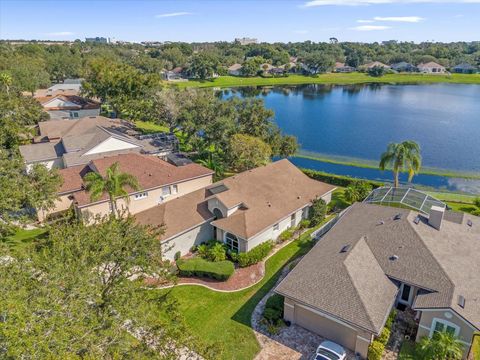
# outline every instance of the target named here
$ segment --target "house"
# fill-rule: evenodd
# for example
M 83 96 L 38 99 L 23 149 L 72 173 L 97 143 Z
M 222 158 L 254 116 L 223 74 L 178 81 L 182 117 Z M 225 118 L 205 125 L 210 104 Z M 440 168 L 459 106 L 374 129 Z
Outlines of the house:
M 27 170 L 34 164 L 40 163 L 50 168 L 66 168 L 78 165 L 84 165 L 94 159 L 106 156 L 132 152 L 163 157 L 178 150 L 178 141 L 174 135 L 162 133 L 143 135 L 136 131 L 133 125 L 126 121 L 118 119 L 111 119 L 100 116 L 95 116 L 74 120 L 51 120 L 38 123 L 38 129 L 39 135 L 33 139 L 33 143 L 19 146 L 20 152 L 26 162 Z
M 232 65 L 226 70 L 228 70 L 228 74 L 234 76 L 238 76 L 242 75 L 242 65 L 238 63 Z
M 128 153 L 90 160 L 87 165 L 79 165 L 59 170 L 63 182 L 53 209 L 48 211 L 37 211 L 39 221 L 43 221 L 47 216 L 61 213 L 73 207 L 78 216 L 88 222 L 94 217 L 98 215 L 102 216 L 108 214 L 111 210 L 108 194 L 104 194 L 98 201 L 91 201 L 90 194 L 86 191 L 83 179 L 86 174 L 93 171 L 105 176 L 108 167 L 117 162 L 121 171 L 132 175 L 138 180 L 141 190 L 128 189 L 129 199 L 128 203 L 123 199 L 117 200 L 118 210 L 128 210 L 130 214 L 135 214 L 177 197 L 202 188 L 211 184 L 213 174 L 211 170 L 190 161 L 181 163 L 177 165 L 152 156 L 148 156 L 135 153 Z
M 343 73 L 347 73 L 354 72 L 355 70 L 355 68 L 344 64 L 345 63 L 337 62 L 336 62 L 334 67 L 334 71 L 336 72 Z
M 187 81 L 189 80 L 185 78 L 182 67 L 176 67 L 170 71 L 162 71 L 161 74 L 162 79 L 167 81 L 171 81 L 182 82 Z
M 422 63 L 417 65 L 417 68 L 419 72 L 424 73 L 432 73 L 436 74 L 439 73 L 444 73 L 446 72 L 446 68 L 439 64 L 435 62 L 430 62 L 426 63 Z
M 417 70 L 416 68 L 413 64 L 402 61 L 402 62 L 395 63 L 391 65 L 391 69 L 398 72 L 414 72 Z
M 382 67 L 386 69 L 387 69 L 391 68 L 387 65 L 383 63 L 378 61 L 373 61 L 375 62 L 372 62 L 362 65 L 362 68 L 366 69 L 370 69 L 374 67 Z
M 328 204 L 335 187 L 309 178 L 289 161 L 284 159 L 233 176 L 137 214 L 136 219 L 140 224 L 165 225 L 165 232 L 161 239 L 165 252 L 164 256 L 171 260 L 176 252 L 186 255 L 193 246 L 214 239 L 225 243 L 233 252 L 245 252 L 270 239 L 274 240 L 286 229 L 297 226 L 301 220 L 307 218 L 312 200 L 322 197 Z
M 285 297 L 285 319 L 334 341 L 366 358 L 369 344 L 382 330 L 392 307 L 409 310 L 417 327 L 416 341 L 425 336 L 431 336 L 437 331 L 447 331 L 458 337 L 468 352 L 474 332 L 480 330 L 480 248 L 478 244 L 480 237 L 480 218 L 462 213 L 453 213 L 440 206 L 431 206 L 428 216 L 424 212 L 366 203 L 356 203 L 350 207 L 331 229 L 277 286 L 275 291 Z
M 96 116 L 100 114 L 100 109 L 101 105 L 99 102 L 79 96 L 76 90 L 59 89 L 54 91 L 47 90 L 45 93 L 39 89 L 34 97 L 42 106 L 44 110 L 49 114 L 51 119 L 76 119 L 88 116 Z
M 252 38 L 245 37 L 241 38 L 235 38 L 234 42 L 237 43 L 238 43 L 243 46 L 244 45 L 257 44 L 258 42 L 259 41 L 255 38 Z
M 274 68 L 273 65 L 272 65 L 268 63 L 264 63 L 260 65 L 259 70 L 264 71 L 262 72 L 267 72 L 267 73 L 271 71 Z
M 453 72 L 457 73 L 468 74 L 474 74 L 478 72 L 478 69 L 474 66 L 470 64 L 466 63 L 456 65 L 453 69 Z
M 55 84 L 46 89 L 40 89 L 36 90 L 33 96 L 34 98 L 38 98 L 59 95 L 74 95 L 79 96 L 81 91 L 81 84 L 84 79 L 65 79 L 63 83 Z M 32 95 L 28 92 L 24 92 L 24 95 Z
M 111 39 L 107 37 L 92 37 L 88 38 L 85 38 L 85 42 L 98 43 L 106 44 L 111 43 Z

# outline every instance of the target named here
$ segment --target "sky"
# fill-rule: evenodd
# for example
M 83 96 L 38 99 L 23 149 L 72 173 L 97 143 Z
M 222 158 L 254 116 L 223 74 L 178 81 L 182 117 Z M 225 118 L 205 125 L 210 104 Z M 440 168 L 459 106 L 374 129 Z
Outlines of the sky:
M 143 1 L 115 0 L 80 1 L 68 0 L 44 1 L 0 0 L 0 39 L 82 40 L 86 37 L 102 36 L 127 41 L 179 41 L 192 42 L 215 41 L 231 41 L 238 37 L 253 37 L 262 42 L 328 41 L 332 36 L 341 41 L 369 42 L 391 40 L 422 42 L 420 41 L 480 41 L 480 0 L 276 0 L 201 0 L 191 1 L 183 0 L 171 1 L 155 0 Z

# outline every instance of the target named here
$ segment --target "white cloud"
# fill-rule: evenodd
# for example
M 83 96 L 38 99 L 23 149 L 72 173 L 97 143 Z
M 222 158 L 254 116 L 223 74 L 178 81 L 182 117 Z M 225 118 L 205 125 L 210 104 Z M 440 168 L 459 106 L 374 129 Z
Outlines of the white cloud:
M 74 35 L 74 33 L 72 32 L 66 31 L 63 31 L 59 32 L 54 32 L 46 33 L 45 35 L 54 37 L 58 37 Z
M 366 5 L 385 4 L 402 3 L 406 4 L 415 3 L 451 3 L 455 4 L 462 3 L 480 3 L 480 0 L 311 0 L 303 4 L 302 7 L 311 7 L 332 5 L 335 6 L 357 6 Z
M 361 19 L 356 21 L 359 23 L 372 23 L 375 21 L 373 20 L 363 20 Z
M 308 30 L 294 30 L 293 33 L 298 34 L 307 34 L 308 32 Z
M 160 18 L 173 17 L 182 16 L 191 15 L 194 13 L 188 12 L 176 12 L 172 13 L 166 13 L 155 15 L 156 18 Z
M 350 28 L 351 30 L 360 31 L 375 31 L 386 30 L 392 28 L 389 26 L 371 25 L 361 25 L 363 26 L 359 26 Z
M 419 23 L 418 22 L 425 20 L 424 18 L 417 16 L 405 16 L 401 17 L 374 17 L 374 20 L 377 21 L 396 22 Z

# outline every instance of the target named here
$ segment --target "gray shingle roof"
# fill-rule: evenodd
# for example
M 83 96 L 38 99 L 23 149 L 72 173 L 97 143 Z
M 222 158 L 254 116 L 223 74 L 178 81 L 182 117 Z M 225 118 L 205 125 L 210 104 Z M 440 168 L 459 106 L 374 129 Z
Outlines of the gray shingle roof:
M 64 149 L 61 142 L 47 142 L 45 143 L 31 144 L 19 146 L 19 150 L 22 156 L 27 163 L 51 160 L 61 157 L 64 152 Z
M 418 286 L 429 291 L 422 291 L 413 306 L 420 308 L 452 308 L 476 327 L 480 328 L 480 264 L 480 245 L 480 219 L 473 216 L 464 216 L 461 223 L 444 220 L 440 231 L 429 226 L 425 218 L 416 226 L 413 221 L 419 213 L 409 210 L 362 203 L 353 205 L 337 223 L 301 261 L 287 277 L 277 286 L 277 292 L 372 332 L 378 332 L 382 325 L 381 320 L 387 315 L 396 293 L 389 278 Z M 466 298 L 465 309 L 456 305 L 459 294 Z M 339 253 L 340 247 L 350 244 L 350 250 L 346 253 Z M 393 220 L 396 214 L 401 214 L 401 219 Z M 467 225 L 468 220 L 472 221 L 473 227 Z M 397 255 L 398 259 L 392 260 L 392 255 Z

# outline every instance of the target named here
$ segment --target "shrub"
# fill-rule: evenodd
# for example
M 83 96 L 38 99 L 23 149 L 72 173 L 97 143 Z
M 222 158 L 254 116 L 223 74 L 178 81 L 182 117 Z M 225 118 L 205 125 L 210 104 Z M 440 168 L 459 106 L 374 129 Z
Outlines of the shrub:
M 278 332 L 280 326 L 282 325 L 284 312 L 284 297 L 278 294 L 274 294 L 266 300 L 265 308 L 263 314 L 264 323 L 266 323 L 268 332 L 274 334 Z
M 397 310 L 393 308 L 389 315 L 386 321 L 385 327 L 387 327 L 390 331 L 392 327 L 395 320 L 397 314 Z
M 181 252 L 179 251 L 177 251 L 174 255 L 174 259 L 175 261 L 179 260 L 181 256 Z
M 213 262 L 217 262 L 226 260 L 226 250 L 223 244 L 217 242 L 207 250 L 207 258 Z
M 343 187 L 347 187 L 358 181 L 358 179 L 353 178 L 345 176 L 331 174 L 324 172 L 308 169 L 302 169 L 303 172 L 308 176 L 313 179 L 334 185 Z M 365 180 L 361 180 L 373 187 L 371 188 L 377 188 L 384 185 L 383 183 L 375 181 Z
M 345 189 L 344 196 L 347 201 L 351 203 L 358 202 L 364 200 L 369 194 L 372 190 L 372 185 L 365 181 L 355 181 Z
M 203 258 L 207 258 L 208 250 L 208 248 L 206 244 L 200 244 L 197 248 L 197 252 L 199 256 Z
M 391 332 L 389 328 L 386 327 L 385 326 L 380 334 L 376 339 L 379 342 L 385 345 L 387 344 L 390 337 Z
M 183 260 L 181 259 L 176 262 L 180 275 L 189 277 L 194 276 L 211 278 L 219 280 L 227 280 L 234 272 L 234 266 L 232 262 L 228 261 L 210 262 L 201 258 L 192 258 L 194 259 Z
M 308 219 L 304 219 L 302 220 L 301 220 L 297 226 L 298 231 L 299 230 L 302 230 L 310 227 L 310 221 Z
M 380 77 L 386 74 L 387 73 L 387 69 L 382 66 L 375 66 L 373 67 L 368 69 L 367 72 L 369 76 L 376 77 Z
M 370 360 L 381 360 L 385 347 L 385 345 L 378 341 L 375 340 L 369 345 L 368 350 L 367 359 Z
M 271 308 L 265 308 L 264 310 L 263 317 L 270 323 L 276 323 L 280 320 L 282 319 L 282 312 L 277 309 Z
M 284 242 L 292 238 L 294 234 L 294 230 L 289 228 L 289 229 L 284 230 L 278 237 L 277 240 L 279 242 Z
M 273 295 L 267 299 L 266 303 L 265 308 L 270 308 L 279 310 L 282 312 L 282 316 L 283 318 L 284 301 L 284 297 L 278 294 L 275 294 Z
M 269 253 L 273 247 L 273 241 L 267 241 L 255 247 L 246 253 L 242 253 L 238 254 L 238 263 L 240 267 L 246 267 L 257 263 L 264 259 Z
M 321 223 L 325 218 L 327 211 L 327 206 L 326 202 L 322 199 L 320 198 L 316 198 L 318 199 L 313 200 L 312 205 L 310 208 L 309 213 L 310 226 L 315 226 Z

